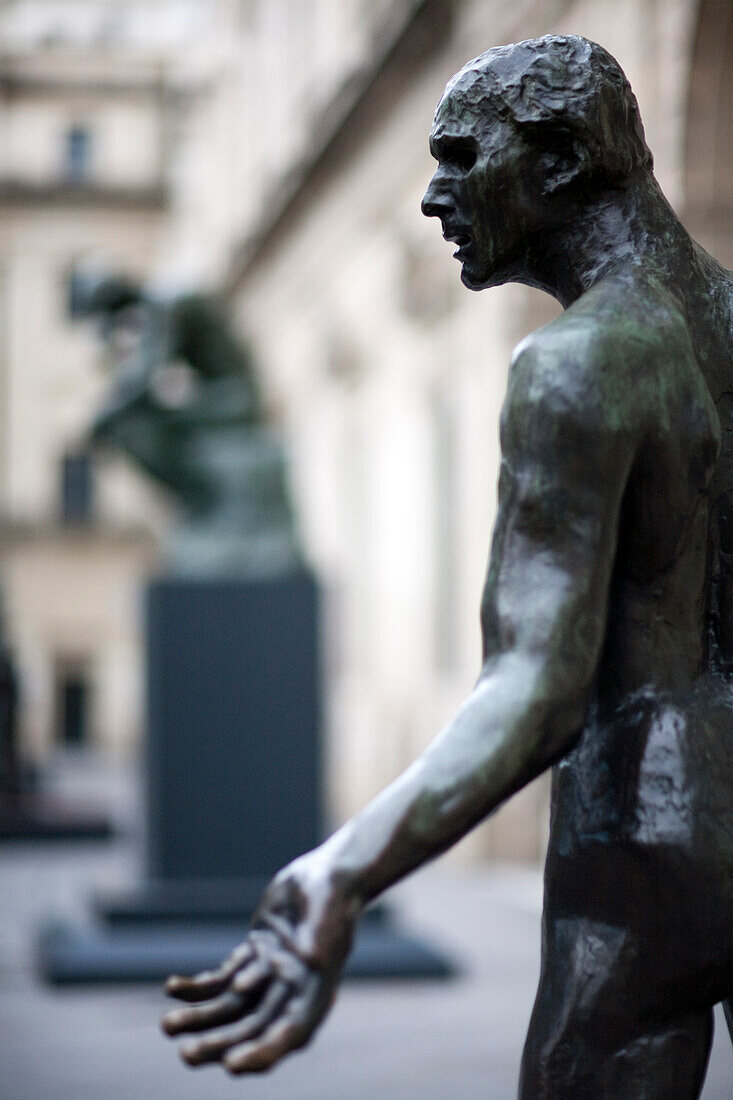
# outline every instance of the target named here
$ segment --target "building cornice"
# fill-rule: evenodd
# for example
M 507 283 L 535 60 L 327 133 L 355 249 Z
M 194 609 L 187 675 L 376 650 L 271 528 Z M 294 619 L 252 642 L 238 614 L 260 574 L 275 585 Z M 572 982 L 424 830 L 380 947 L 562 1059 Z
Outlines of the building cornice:
M 20 57 L 10 55 L 0 56 L 0 95 L 8 98 L 16 96 L 106 95 L 158 97 L 166 90 L 166 66 L 162 63 L 136 65 L 109 56 L 97 58 L 91 63 L 85 52 L 75 56 L 60 56 L 53 53 L 47 55 Z
M 452 0 L 413 0 L 407 11 L 401 10 L 399 22 L 386 25 L 375 41 L 370 60 L 347 80 L 313 126 L 314 137 L 306 154 L 294 166 L 268 201 L 266 213 L 256 229 L 235 247 L 223 289 L 225 294 L 232 295 L 244 284 L 256 266 L 269 252 L 330 174 L 337 169 L 343 153 L 350 149 L 354 139 L 369 131 L 362 123 L 377 107 L 377 103 L 392 84 L 404 84 L 405 70 L 410 71 L 438 48 L 450 33 L 454 5 Z
M 160 212 L 166 207 L 168 200 L 168 190 L 163 183 L 119 185 L 79 181 L 81 182 L 59 180 L 39 183 L 9 178 L 0 179 L 0 207 L 17 207 L 34 208 L 43 207 L 101 209 Z
M 83 547 L 94 548 L 102 546 L 126 546 L 147 550 L 156 549 L 159 540 L 149 527 L 139 524 L 119 524 L 101 521 L 85 524 L 64 524 L 51 520 L 16 519 L 6 516 L 0 516 L 0 551 L 7 550 L 19 545 L 27 546 L 64 545 L 76 548 Z

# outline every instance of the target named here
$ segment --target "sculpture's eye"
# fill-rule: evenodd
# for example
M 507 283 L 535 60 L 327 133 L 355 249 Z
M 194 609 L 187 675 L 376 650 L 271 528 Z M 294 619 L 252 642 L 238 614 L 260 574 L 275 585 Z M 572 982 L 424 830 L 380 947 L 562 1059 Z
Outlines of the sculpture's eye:
M 462 171 L 468 172 L 474 167 L 477 157 L 476 151 L 472 143 L 459 139 L 454 139 L 444 142 L 441 151 L 441 159 Z

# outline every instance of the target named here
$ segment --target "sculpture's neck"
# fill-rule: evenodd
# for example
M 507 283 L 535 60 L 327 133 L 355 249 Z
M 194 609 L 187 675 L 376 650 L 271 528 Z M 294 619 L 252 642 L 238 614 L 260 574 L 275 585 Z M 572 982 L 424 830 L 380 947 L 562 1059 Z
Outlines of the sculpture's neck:
M 579 198 L 567 209 L 556 231 L 543 235 L 540 257 L 530 260 L 531 281 L 554 296 L 566 308 L 602 279 L 615 272 L 643 267 L 666 282 L 677 283 L 681 273 L 690 270 L 692 242 L 652 176 L 645 174 L 630 180 L 621 188 L 606 191 L 590 200 Z

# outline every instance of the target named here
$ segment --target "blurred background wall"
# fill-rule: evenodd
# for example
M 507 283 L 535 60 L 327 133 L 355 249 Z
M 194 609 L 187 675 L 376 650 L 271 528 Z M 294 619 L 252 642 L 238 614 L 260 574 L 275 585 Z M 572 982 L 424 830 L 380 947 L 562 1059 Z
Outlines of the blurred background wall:
M 0 2 L 0 565 L 5 614 L 22 679 L 22 735 L 28 752 L 41 760 L 62 746 L 88 746 L 123 757 L 134 751 L 142 726 L 141 586 L 157 558 L 157 535 L 169 520 L 166 504 L 119 460 L 96 460 L 86 444 L 86 428 L 107 382 L 92 331 L 74 318 L 74 273 L 89 261 L 116 268 L 163 288 L 199 287 L 223 295 L 257 356 L 270 413 L 289 443 L 294 494 L 308 556 L 325 586 L 329 791 L 335 821 L 352 812 L 416 756 L 471 688 L 479 663 L 478 608 L 494 510 L 498 455 L 497 422 L 511 349 L 522 336 L 558 312 L 552 300 L 519 286 L 470 295 L 435 223 L 421 217 L 419 203 L 433 168 L 426 146 L 432 113 L 446 81 L 468 58 L 493 45 L 550 32 L 584 34 L 603 43 L 621 62 L 637 93 L 661 184 L 688 227 L 719 259 L 733 266 L 733 5 L 727 0 L 468 0 L 7 0 Z M 463 843 L 462 854 L 537 859 L 545 841 L 547 790 L 542 778 Z

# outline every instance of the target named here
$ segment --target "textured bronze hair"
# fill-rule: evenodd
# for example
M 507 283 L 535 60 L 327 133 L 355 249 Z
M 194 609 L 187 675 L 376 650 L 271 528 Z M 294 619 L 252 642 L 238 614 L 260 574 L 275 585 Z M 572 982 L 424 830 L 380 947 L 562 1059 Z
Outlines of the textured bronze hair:
M 567 180 L 600 175 L 612 180 L 622 179 L 638 168 L 653 169 L 653 157 L 646 143 L 637 101 L 620 66 L 605 49 L 581 36 L 547 36 L 491 49 L 471 61 L 448 83 L 445 95 L 474 112 L 482 108 L 514 124 L 530 140 L 562 163 L 565 153 L 573 168 L 567 172 Z M 555 181 L 562 184 L 562 170 Z

